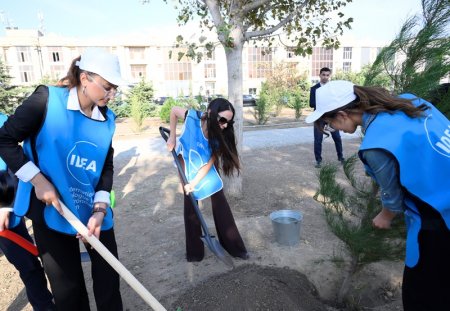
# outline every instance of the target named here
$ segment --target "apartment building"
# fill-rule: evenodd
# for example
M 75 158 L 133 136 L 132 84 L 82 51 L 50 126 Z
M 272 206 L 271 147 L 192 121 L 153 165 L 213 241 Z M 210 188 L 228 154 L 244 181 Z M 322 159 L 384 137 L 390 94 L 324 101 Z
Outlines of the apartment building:
M 119 56 L 123 77 L 131 86 L 143 78 L 154 85 L 155 96 L 204 95 L 220 94 L 227 95 L 227 72 L 225 52 L 219 45 L 211 57 L 204 57 L 200 63 L 182 56 L 178 61 L 178 53 L 183 51 L 172 46 L 175 37 L 163 32 L 143 35 L 111 38 L 88 38 L 84 39 L 64 37 L 52 34 L 46 35 L 37 30 L 8 28 L 4 37 L 0 37 L 0 58 L 6 65 L 12 78 L 12 83 L 16 85 L 35 85 L 44 78 L 58 79 L 65 75 L 72 59 L 78 56 L 88 47 L 99 47 Z M 319 69 L 326 66 L 336 70 L 351 71 L 358 71 L 365 65 L 374 61 L 381 48 L 379 44 L 356 42 L 343 38 L 341 48 L 334 50 L 321 47 L 314 47 L 312 55 L 306 57 L 296 56 L 291 49 L 281 44 L 276 45 L 269 50 L 263 47 L 256 47 L 252 44 L 246 44 L 243 53 L 243 93 L 258 94 L 263 82 L 277 63 L 289 63 L 299 74 L 308 76 L 312 83 L 318 81 Z

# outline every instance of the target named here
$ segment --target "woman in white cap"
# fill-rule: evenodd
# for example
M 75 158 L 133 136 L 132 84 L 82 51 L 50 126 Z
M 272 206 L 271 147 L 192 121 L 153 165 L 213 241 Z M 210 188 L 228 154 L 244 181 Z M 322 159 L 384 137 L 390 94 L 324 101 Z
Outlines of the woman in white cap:
M 354 133 L 359 125 L 364 135 L 358 155 L 369 173 L 380 186 L 383 209 L 373 220 L 375 228 L 388 229 L 395 214 L 404 213 L 407 225 L 406 255 L 402 289 L 404 310 L 450 310 L 450 146 L 450 121 L 430 103 L 411 94 L 403 94 L 397 97 L 382 88 L 357 86 L 347 81 L 333 81 L 317 90 L 317 108 L 305 121 L 309 123 L 322 119 L 332 128 L 349 133 Z
M 94 234 L 117 258 L 117 247 L 114 234 L 109 194 L 112 188 L 113 176 L 113 158 L 112 139 L 115 128 L 115 116 L 107 107 L 107 103 L 115 96 L 117 87 L 122 84 L 118 58 L 100 49 L 87 49 L 82 55 L 73 61 L 66 77 L 61 80 L 61 86 L 39 86 L 8 119 L 0 130 L 0 155 L 19 179 L 19 185 L 13 212 L 20 217 L 25 215 L 33 221 L 33 230 L 37 246 L 47 274 L 58 310 L 90 310 L 88 296 L 81 265 L 79 243 L 75 229 L 63 218 L 59 198 L 88 227 L 90 234 Z M 88 248 L 92 264 L 93 291 L 98 310 L 123 310 L 119 286 L 119 276 L 96 251 Z M 23 141 L 23 148 L 19 143 Z

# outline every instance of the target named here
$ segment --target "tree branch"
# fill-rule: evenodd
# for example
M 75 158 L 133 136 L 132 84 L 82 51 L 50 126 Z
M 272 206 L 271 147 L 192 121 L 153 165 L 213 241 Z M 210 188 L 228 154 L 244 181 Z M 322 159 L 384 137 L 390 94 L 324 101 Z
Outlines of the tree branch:
M 243 6 L 241 10 L 243 15 L 245 15 L 251 11 L 266 4 L 270 2 L 270 0 L 259 0 L 255 1 L 252 1 L 252 2 L 248 4 Z
M 211 15 L 213 22 L 216 27 L 217 28 L 221 26 L 223 26 L 224 22 L 220 12 L 219 1 L 217 0 L 205 0 L 205 4 L 206 4 Z
M 252 38 L 259 37 L 263 37 L 273 33 L 279 29 L 281 28 L 292 20 L 294 16 L 294 13 L 291 13 L 283 20 L 278 24 L 273 27 L 264 30 L 258 31 L 254 31 L 248 32 L 244 35 L 246 40 L 250 40 Z
M 261 37 L 263 37 L 273 33 L 284 26 L 288 23 L 292 21 L 297 12 L 301 12 L 306 5 L 307 5 L 308 1 L 305 1 L 300 5 L 284 19 L 281 22 L 274 26 L 265 30 L 248 32 L 245 35 L 245 39 L 248 40 L 252 38 Z M 261 0 L 259 1 L 256 2 L 266 2 L 268 1 Z

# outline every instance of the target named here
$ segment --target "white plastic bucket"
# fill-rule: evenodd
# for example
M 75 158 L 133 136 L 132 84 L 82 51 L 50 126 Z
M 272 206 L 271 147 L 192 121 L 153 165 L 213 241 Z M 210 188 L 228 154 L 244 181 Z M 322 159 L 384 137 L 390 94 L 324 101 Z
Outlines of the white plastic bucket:
M 282 245 L 291 246 L 295 245 L 299 242 L 300 236 L 300 230 L 301 224 L 303 217 L 301 212 L 293 210 L 279 210 L 271 213 L 270 216 L 272 223 L 276 241 Z

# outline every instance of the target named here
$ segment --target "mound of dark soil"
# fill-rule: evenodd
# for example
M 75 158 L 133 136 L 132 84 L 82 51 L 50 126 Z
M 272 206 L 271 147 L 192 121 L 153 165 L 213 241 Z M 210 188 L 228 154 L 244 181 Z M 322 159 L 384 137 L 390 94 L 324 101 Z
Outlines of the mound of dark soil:
M 265 267 L 256 265 L 243 265 L 227 273 L 213 277 L 190 289 L 181 295 L 172 306 L 171 310 L 195 311 L 214 310 L 228 311 L 233 310 L 289 310 L 312 311 L 323 311 L 331 308 L 320 300 L 314 287 L 302 273 L 286 268 Z

